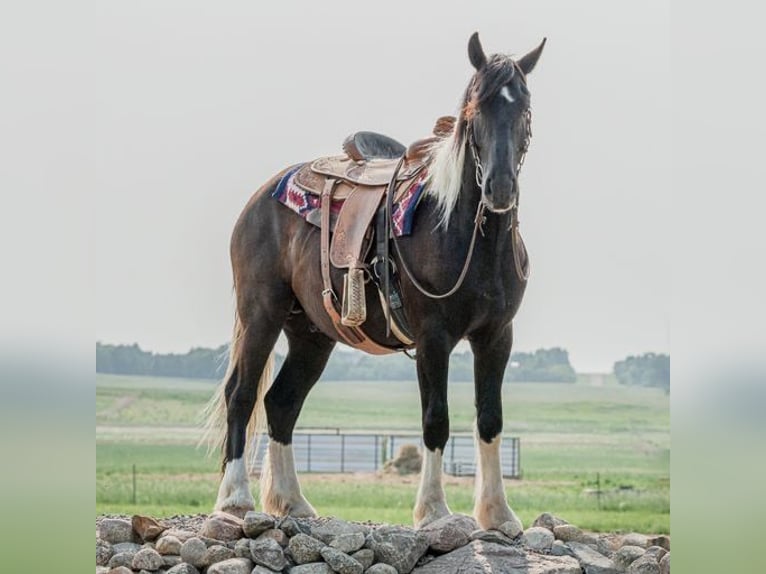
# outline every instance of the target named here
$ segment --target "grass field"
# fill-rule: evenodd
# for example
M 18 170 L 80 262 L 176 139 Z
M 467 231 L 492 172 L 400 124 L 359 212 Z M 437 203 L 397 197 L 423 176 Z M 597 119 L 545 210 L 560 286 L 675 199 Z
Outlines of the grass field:
M 665 533 L 669 531 L 669 468 L 670 446 L 668 396 L 661 390 L 621 387 L 608 377 L 583 377 L 575 384 L 511 383 L 504 386 L 505 435 L 520 436 L 523 479 L 506 481 L 510 503 L 526 524 L 542 511 L 552 511 L 585 528 L 601 531 L 625 530 Z M 96 403 L 97 513 L 144 513 L 159 516 L 207 512 L 212 508 L 217 488 L 217 460 L 205 458 L 203 451 L 195 448 L 198 431 L 195 424 L 214 387 L 211 382 L 174 379 L 97 375 Z M 339 428 L 345 430 L 419 430 L 420 411 L 416 382 L 357 383 L 320 381 L 309 396 L 299 421 L 300 428 Z M 306 474 L 301 477 L 305 493 L 320 513 L 349 519 L 410 523 L 417 482 L 416 477 Z M 470 431 L 473 418 L 473 386 L 465 383 L 450 386 L 450 416 L 452 431 Z M 453 511 L 470 512 L 472 504 L 472 479 L 447 478 L 447 497 Z M 602 484 L 601 509 L 594 492 L 598 472 Z M 132 502 L 132 465 L 137 467 L 135 506 Z M 257 499 L 257 480 L 252 486 Z

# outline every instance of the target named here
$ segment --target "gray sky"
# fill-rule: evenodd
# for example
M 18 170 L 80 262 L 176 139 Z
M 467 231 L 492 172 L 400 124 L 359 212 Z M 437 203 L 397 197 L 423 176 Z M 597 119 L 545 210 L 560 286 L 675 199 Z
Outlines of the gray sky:
M 547 35 L 547 48 L 530 80 L 534 113 L 534 137 L 522 176 L 522 231 L 533 263 L 530 284 L 515 323 L 515 350 L 560 346 L 567 348 L 576 369 L 608 371 L 615 360 L 642 352 L 670 350 L 670 103 L 669 16 L 664 2 L 505 2 L 485 3 L 385 2 L 385 11 L 361 3 L 332 1 L 299 6 L 294 2 L 190 5 L 186 2 L 101 3 L 95 60 L 98 76 L 91 115 L 82 119 L 105 140 L 89 163 L 96 201 L 93 236 L 97 341 L 138 344 L 149 350 L 183 352 L 194 346 L 215 346 L 228 340 L 234 310 L 227 242 L 234 222 L 251 193 L 284 165 L 338 152 L 344 136 L 357 129 L 380 130 L 406 142 L 427 134 L 437 116 L 453 112 L 472 71 L 465 52 L 469 34 L 478 29 L 486 51 L 522 55 Z

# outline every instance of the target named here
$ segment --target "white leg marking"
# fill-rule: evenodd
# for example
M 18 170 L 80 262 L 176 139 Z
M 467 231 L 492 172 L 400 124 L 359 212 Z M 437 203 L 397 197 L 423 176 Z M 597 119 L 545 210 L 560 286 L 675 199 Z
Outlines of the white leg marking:
M 420 483 L 413 515 L 415 527 L 422 527 L 444 516 L 452 514 L 447 505 L 442 483 L 442 452 L 439 448 L 434 451 L 425 448 Z
M 220 484 L 215 509 L 232 513 L 232 514 L 243 515 L 248 510 L 254 509 L 254 499 L 249 489 L 249 483 L 245 460 L 241 457 L 227 462 L 224 474 Z
M 474 517 L 482 528 L 487 529 L 496 528 L 505 522 L 512 520 L 517 521 L 521 529 L 521 523 L 518 518 L 507 504 L 500 460 L 500 447 L 502 436 L 498 435 L 489 443 L 483 442 L 476 432 L 476 440 L 478 455 L 474 513 Z
M 280 516 L 313 517 L 317 515 L 315 510 L 302 494 L 295 467 L 292 446 L 283 444 L 270 439 L 261 477 L 261 506 L 264 512 Z

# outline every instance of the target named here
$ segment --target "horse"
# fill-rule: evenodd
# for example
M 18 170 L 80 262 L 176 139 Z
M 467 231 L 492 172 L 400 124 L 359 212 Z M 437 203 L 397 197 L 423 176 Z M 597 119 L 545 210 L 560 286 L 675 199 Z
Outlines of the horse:
M 512 344 L 512 321 L 520 306 L 528 278 L 520 271 L 513 244 L 518 237 L 519 171 L 531 139 L 530 92 L 526 81 L 539 59 L 546 41 L 519 59 L 502 54 L 486 55 L 476 32 L 468 39 L 468 58 L 474 69 L 451 133 L 432 144 L 426 165 L 427 178 L 411 235 L 398 238 L 390 257 L 401 270 L 401 301 L 411 329 L 422 410 L 423 463 L 413 514 L 414 525 L 419 528 L 450 514 L 442 482 L 442 455 L 450 434 L 447 396 L 448 362 L 453 348 L 466 338 L 474 354 L 477 462 L 474 516 L 481 528 L 496 528 L 510 521 L 520 529 L 521 523 L 507 502 L 500 461 L 503 420 L 501 387 Z M 214 509 L 239 516 L 256 507 L 248 482 L 248 455 L 253 452 L 254 433 L 266 426 L 269 439 L 261 474 L 260 500 L 262 511 L 278 516 L 313 517 L 317 513 L 301 491 L 291 447 L 293 430 L 305 399 L 322 372 L 337 342 L 343 342 L 322 302 L 323 282 L 320 270 L 320 231 L 270 196 L 287 170 L 275 175 L 250 198 L 234 226 L 230 247 L 236 302 L 235 322 L 227 373 L 211 401 L 207 424 L 223 454 L 222 476 Z M 373 342 L 393 350 L 400 344 L 389 329 L 382 305 L 370 304 L 364 329 Z M 286 336 L 288 351 L 276 378 L 272 378 L 275 342 L 282 331 Z M 342 281 L 338 269 L 332 269 L 333 285 Z

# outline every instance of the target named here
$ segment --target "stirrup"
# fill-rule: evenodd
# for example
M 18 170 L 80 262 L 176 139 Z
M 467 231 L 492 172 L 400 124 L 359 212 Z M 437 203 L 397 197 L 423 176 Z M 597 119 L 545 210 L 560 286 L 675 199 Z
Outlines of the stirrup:
M 357 327 L 363 324 L 366 319 L 366 307 L 364 269 L 360 268 L 351 268 L 344 277 L 341 316 L 341 322 L 344 326 L 353 327 Z

